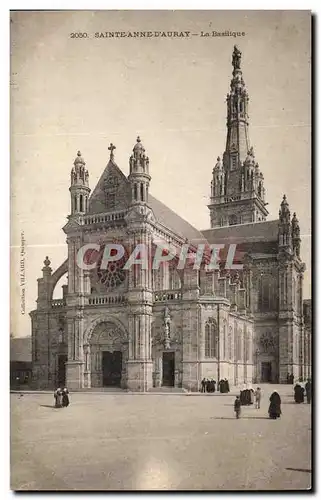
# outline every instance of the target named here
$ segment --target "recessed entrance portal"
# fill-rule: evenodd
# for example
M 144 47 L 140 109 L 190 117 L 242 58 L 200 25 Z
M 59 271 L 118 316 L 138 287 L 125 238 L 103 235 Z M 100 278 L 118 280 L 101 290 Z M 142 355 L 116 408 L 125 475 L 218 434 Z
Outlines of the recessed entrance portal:
M 57 382 L 57 386 L 60 387 L 64 387 L 66 384 L 66 365 L 65 365 L 68 359 L 67 355 L 59 355 L 58 358 L 58 363 Z
M 120 351 L 108 352 L 110 351 L 103 351 L 102 362 L 103 382 L 103 386 L 108 387 L 120 387 L 121 385 L 122 359 L 122 352 Z
M 175 353 L 173 352 L 163 352 L 163 375 L 162 384 L 163 386 L 172 387 L 175 385 Z
M 265 383 L 273 381 L 272 380 L 272 367 L 271 362 L 262 362 L 261 365 L 261 382 Z

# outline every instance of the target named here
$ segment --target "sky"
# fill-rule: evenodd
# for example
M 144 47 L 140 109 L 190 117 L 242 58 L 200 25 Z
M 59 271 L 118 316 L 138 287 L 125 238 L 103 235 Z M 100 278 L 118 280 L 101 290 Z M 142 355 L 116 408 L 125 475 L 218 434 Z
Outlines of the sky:
M 66 235 L 62 231 L 70 211 L 70 172 L 78 150 L 82 153 L 89 171 L 90 186 L 93 190 L 109 159 L 109 142 L 116 144 L 115 160 L 125 175 L 129 172 L 128 159 L 139 134 L 150 159 L 151 193 L 199 229 L 209 228 L 208 204 L 212 171 L 217 157 L 223 153 L 226 139 L 226 98 L 232 74 L 231 59 L 234 43 L 242 50 L 242 71 L 249 95 L 250 141 L 264 177 L 270 219 L 276 219 L 282 197 L 286 193 L 291 212 L 295 211 L 300 222 L 302 242 L 302 258 L 307 264 L 304 286 L 304 298 L 310 298 L 311 249 L 311 94 L 310 13 L 306 11 L 24 11 L 11 13 L 11 330 L 15 336 L 31 335 L 29 312 L 36 308 L 37 284 L 47 254 L 54 271 L 67 257 Z M 95 32 L 142 31 L 190 31 L 199 35 L 181 38 L 95 38 Z M 200 32 L 227 31 L 246 32 L 242 37 L 202 37 Z M 26 283 L 20 283 L 21 233 L 25 239 L 23 264 Z M 87 38 L 71 38 L 74 32 L 87 34 Z M 54 297 L 61 296 L 60 283 Z

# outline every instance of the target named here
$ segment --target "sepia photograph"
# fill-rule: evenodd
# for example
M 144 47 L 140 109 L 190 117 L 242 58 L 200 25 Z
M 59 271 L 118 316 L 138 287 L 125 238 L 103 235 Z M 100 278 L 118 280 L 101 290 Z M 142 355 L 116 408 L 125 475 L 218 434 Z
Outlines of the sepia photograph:
M 313 381 L 311 256 L 312 18 L 309 10 L 16 10 L 10 12 L 10 442 L 10 488 L 14 491 L 204 491 L 223 492 L 306 491 L 312 488 L 312 437 Z

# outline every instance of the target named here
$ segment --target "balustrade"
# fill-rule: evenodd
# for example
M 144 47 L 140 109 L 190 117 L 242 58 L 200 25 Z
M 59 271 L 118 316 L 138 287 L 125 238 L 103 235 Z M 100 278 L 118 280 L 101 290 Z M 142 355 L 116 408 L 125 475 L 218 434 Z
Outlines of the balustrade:
M 114 221 L 123 220 L 125 216 L 126 212 L 122 210 L 122 212 L 109 213 L 105 214 L 89 215 L 84 216 L 83 220 L 85 225 L 101 223 Z
M 160 291 L 154 292 L 154 301 L 157 302 L 166 301 L 177 300 L 181 300 L 182 298 L 182 294 L 180 291 L 176 290 L 171 290 L 173 291 Z
M 91 296 L 88 301 L 88 304 L 92 306 L 95 305 L 112 305 L 123 304 L 127 301 L 124 295 L 111 296 L 109 295 L 107 296 Z

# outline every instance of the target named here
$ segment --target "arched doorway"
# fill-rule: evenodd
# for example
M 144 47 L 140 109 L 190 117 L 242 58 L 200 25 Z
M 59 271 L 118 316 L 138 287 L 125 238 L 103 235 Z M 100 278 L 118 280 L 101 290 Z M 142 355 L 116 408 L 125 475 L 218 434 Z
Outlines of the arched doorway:
M 118 387 L 125 388 L 127 383 L 128 340 L 124 333 L 115 323 L 108 321 L 104 321 L 97 324 L 94 328 L 88 342 L 84 345 L 85 363 L 85 379 L 87 379 L 87 387 Z

